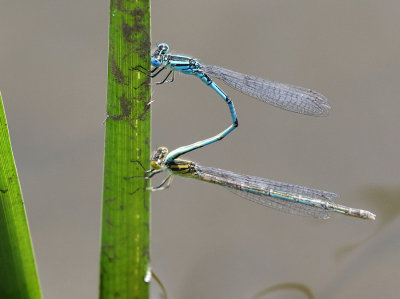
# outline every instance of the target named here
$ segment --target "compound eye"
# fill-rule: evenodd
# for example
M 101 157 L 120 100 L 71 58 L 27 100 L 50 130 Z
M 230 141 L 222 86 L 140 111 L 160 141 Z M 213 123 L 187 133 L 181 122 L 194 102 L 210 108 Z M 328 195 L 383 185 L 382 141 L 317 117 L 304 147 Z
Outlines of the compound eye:
M 161 63 L 160 59 L 158 59 L 154 57 L 152 57 L 151 59 L 151 63 L 154 67 L 158 67 L 162 64 Z
M 158 149 L 160 152 L 160 156 L 163 156 L 167 154 L 168 152 L 168 148 L 164 147 L 159 147 Z
M 159 165 L 158 161 L 151 161 L 151 165 L 153 169 L 159 169 L 160 167 L 160 163 Z
M 157 149 L 157 150 L 154 156 L 155 157 L 159 158 L 160 159 L 164 157 L 168 152 L 168 148 L 163 146 L 158 148 Z
M 166 54 L 168 52 L 169 48 L 168 44 L 164 43 L 162 43 L 158 45 L 158 49 L 160 50 L 161 54 Z

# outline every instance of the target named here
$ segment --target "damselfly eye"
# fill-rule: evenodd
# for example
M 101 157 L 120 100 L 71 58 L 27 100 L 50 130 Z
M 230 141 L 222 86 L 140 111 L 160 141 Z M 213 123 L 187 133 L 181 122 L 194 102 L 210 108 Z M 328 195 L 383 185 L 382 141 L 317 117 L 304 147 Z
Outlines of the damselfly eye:
M 155 67 L 159 67 L 161 64 L 161 62 L 159 58 L 153 57 L 151 59 L 151 64 Z
M 166 54 L 168 52 L 169 48 L 168 44 L 164 43 L 162 43 L 158 45 L 158 49 L 159 49 L 161 54 Z
M 161 159 L 161 160 L 165 158 L 165 157 L 168 153 L 168 149 L 165 147 L 159 147 L 154 154 L 153 159 L 153 160 L 157 159 Z

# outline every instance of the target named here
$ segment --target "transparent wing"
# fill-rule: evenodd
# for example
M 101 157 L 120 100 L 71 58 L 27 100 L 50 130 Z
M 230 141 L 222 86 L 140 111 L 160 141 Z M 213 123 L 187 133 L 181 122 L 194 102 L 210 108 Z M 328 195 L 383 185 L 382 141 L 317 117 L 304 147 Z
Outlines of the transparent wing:
M 275 209 L 280 211 L 286 213 L 303 216 L 307 216 L 322 219 L 326 219 L 330 218 L 330 214 L 328 210 L 323 209 L 298 203 L 291 202 L 276 198 L 268 197 L 262 194 L 256 194 L 241 190 L 230 188 L 232 187 L 225 187 L 230 191 L 240 196 L 241 197 L 261 205 Z
M 312 90 L 300 87 L 267 80 L 253 76 L 232 71 L 221 67 L 208 65 L 203 65 L 202 70 L 210 76 L 221 80 L 231 87 L 236 89 L 243 93 L 267 103 L 283 109 L 302 114 L 316 116 L 327 116 L 330 107 L 325 96 Z
M 253 176 L 243 175 L 221 169 L 196 165 L 196 172 L 200 179 L 209 182 L 221 185 L 236 194 L 251 201 L 255 202 L 264 206 L 273 208 L 287 213 L 324 219 L 329 218 L 329 211 L 321 207 L 297 202 L 287 199 L 272 197 L 267 194 L 270 190 L 291 196 L 299 196 L 319 200 L 319 205 L 321 200 L 328 202 L 333 203 L 332 198 L 338 197 L 337 194 L 329 192 L 275 181 Z

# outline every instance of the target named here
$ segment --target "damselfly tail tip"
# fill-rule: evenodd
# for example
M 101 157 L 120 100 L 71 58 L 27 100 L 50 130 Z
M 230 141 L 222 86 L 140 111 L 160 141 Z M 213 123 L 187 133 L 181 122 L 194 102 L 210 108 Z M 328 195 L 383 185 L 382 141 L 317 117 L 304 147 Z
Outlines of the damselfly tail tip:
M 359 210 L 359 213 L 356 213 L 359 215 L 354 215 L 354 216 L 367 220 L 374 220 L 376 219 L 376 215 L 368 211 L 364 210 Z
M 350 216 L 354 216 L 365 220 L 375 220 L 376 216 L 376 215 L 368 211 L 364 210 L 355 210 L 355 213 L 350 214 Z
M 372 213 L 367 211 L 366 216 L 367 216 L 366 219 L 369 220 L 375 220 L 376 219 L 376 215 Z

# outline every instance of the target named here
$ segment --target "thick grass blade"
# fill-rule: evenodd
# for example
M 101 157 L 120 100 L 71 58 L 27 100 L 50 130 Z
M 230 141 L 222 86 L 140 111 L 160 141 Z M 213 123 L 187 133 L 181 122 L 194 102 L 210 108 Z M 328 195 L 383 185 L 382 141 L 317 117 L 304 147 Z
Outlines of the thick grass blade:
M 41 298 L 41 293 L 38 276 L 35 264 L 34 256 L 26 214 L 18 177 L 11 146 L 6 118 L 1 96 L 0 93 L 0 298 Z
M 150 193 L 146 189 L 148 182 L 143 178 L 144 172 L 139 163 L 133 161 L 140 161 L 145 168 L 149 169 L 150 151 L 150 86 L 142 83 L 149 81 L 146 76 L 136 71 L 131 71 L 130 68 L 140 65 L 147 69 L 150 68 L 150 5 L 149 0 L 130 1 L 126 0 L 112 0 L 110 6 L 109 51 L 108 72 L 107 111 L 105 146 L 102 218 L 100 292 L 100 298 L 149 298 L 149 283 L 145 281 L 145 275 L 149 274 L 150 232 Z

